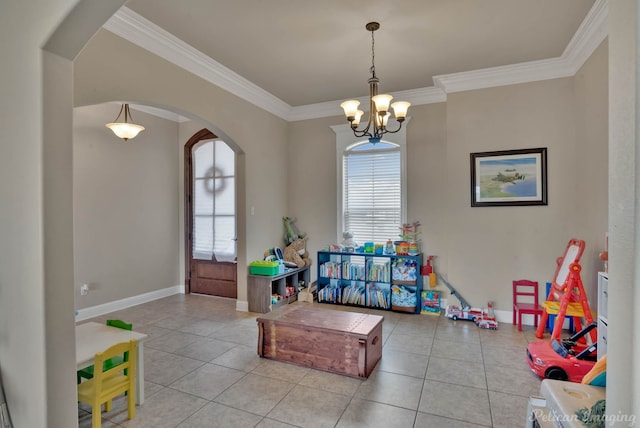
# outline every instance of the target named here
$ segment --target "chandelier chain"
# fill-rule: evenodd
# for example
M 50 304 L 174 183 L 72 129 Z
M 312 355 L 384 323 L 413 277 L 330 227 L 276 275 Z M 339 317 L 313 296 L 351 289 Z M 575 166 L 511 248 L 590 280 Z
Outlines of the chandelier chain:
M 374 31 L 371 31 L 372 47 L 372 62 L 370 70 L 371 73 L 374 78 L 376 77 L 375 68 L 375 46 Z

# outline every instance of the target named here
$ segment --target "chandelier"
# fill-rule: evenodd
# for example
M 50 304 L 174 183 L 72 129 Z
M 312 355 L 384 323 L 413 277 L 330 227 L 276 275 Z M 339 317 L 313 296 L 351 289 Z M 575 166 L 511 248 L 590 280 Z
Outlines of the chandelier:
M 370 68 L 371 76 L 368 80 L 369 86 L 369 115 L 366 125 L 363 129 L 357 129 L 360 123 L 364 112 L 358 109 L 360 102 L 357 100 L 347 100 L 340 104 L 353 131 L 355 136 L 359 138 L 364 137 L 368 137 L 370 143 L 374 144 L 380 142 L 382 136 L 387 133 L 396 133 L 401 129 L 403 120 L 405 120 L 410 103 L 405 101 L 398 101 L 390 104 L 393 97 L 387 94 L 378 94 L 378 88 L 379 80 L 376 75 L 375 68 L 375 47 L 374 32 L 380 28 L 379 22 L 368 22 L 365 27 L 371 34 L 372 63 Z M 390 106 L 393 109 L 398 126 L 396 130 L 391 130 L 386 127 L 391 114 L 389 110 Z
M 107 123 L 105 126 L 112 130 L 116 136 L 126 141 L 137 136 L 139 132 L 143 131 L 145 129 L 143 126 L 128 122 L 132 119 L 131 114 L 129 108 L 129 104 L 123 104 L 116 118 L 113 123 Z M 124 110 L 124 122 L 117 122 L 123 112 Z

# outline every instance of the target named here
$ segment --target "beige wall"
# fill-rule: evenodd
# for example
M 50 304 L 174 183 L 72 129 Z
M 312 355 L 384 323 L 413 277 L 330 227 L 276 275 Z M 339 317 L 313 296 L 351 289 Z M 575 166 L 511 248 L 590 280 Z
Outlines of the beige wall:
M 0 38 L 13 42 L 0 45 L 0 55 L 12 60 L 4 64 L 0 105 L 0 192 L 3 198 L 0 221 L 0 359 L 5 389 L 15 426 L 66 426 L 75 424 L 75 401 L 65 382 L 52 374 L 57 371 L 63 376 L 72 377 L 73 369 L 57 367 L 44 361 L 47 349 L 56 350 L 68 361 L 73 361 L 73 321 L 67 305 L 57 306 L 61 299 L 72 301 L 72 285 L 63 280 L 74 269 L 61 266 L 59 272 L 45 269 L 44 257 L 51 256 L 59 240 L 65 253 L 68 239 L 42 230 L 69 222 L 71 185 L 55 173 L 56 156 L 43 152 L 43 145 L 50 142 L 64 151 L 70 147 L 71 123 L 66 118 L 71 114 L 70 91 L 63 83 L 50 102 L 44 103 L 42 81 L 54 86 L 57 79 L 71 78 L 70 68 L 47 55 L 43 58 L 41 48 L 67 12 L 79 2 L 60 0 L 40 4 L 37 9 L 22 1 L 10 0 L 2 4 L 6 13 L 0 14 Z M 611 380 L 607 399 L 608 411 L 615 415 L 618 410 L 640 414 L 638 383 L 638 341 L 633 340 L 639 327 L 635 309 L 639 303 L 635 277 L 636 253 L 633 236 L 639 220 L 633 209 L 637 185 L 635 159 L 637 120 L 633 113 L 638 96 L 635 68 L 637 25 L 637 4 L 630 0 L 619 0 L 610 4 L 611 82 L 611 193 L 610 220 L 612 261 L 610 267 L 612 289 L 609 301 L 617 308 L 610 315 L 610 326 L 614 328 L 610 336 Z M 200 98 L 197 91 L 189 97 L 183 97 L 165 83 L 160 94 L 153 95 L 149 87 L 160 83 L 136 72 L 133 80 L 128 80 L 127 69 L 114 73 L 119 80 L 104 78 L 111 83 L 105 88 L 100 87 L 100 79 L 93 80 L 90 72 L 85 75 L 85 102 L 75 105 L 90 105 L 114 99 L 133 99 L 137 86 L 143 86 L 152 105 L 174 105 L 176 109 L 206 117 L 222 124 L 248 147 L 254 142 L 280 148 L 287 136 L 284 124 L 231 97 L 231 117 L 222 111 L 230 95 L 208 88 Z M 273 161 L 280 168 L 286 166 L 271 157 L 252 160 L 247 156 L 247 186 L 255 187 L 247 202 L 265 201 L 256 195 L 267 187 L 248 183 L 261 176 L 250 172 L 255 165 L 257 174 L 266 173 L 270 184 L 283 185 L 268 171 L 259 168 L 260 162 Z M 186 85 L 186 93 L 194 90 L 194 78 L 175 71 L 164 70 L 161 79 Z M 248 220 L 251 231 L 271 235 L 270 226 L 280 225 L 280 219 Z M 85 12 L 92 18 L 107 16 L 102 6 L 118 2 L 86 2 Z M 52 179 L 62 179 L 54 186 L 42 186 L 42 179 L 48 167 Z M 48 321 L 55 323 L 57 335 L 45 335 L 45 312 Z M 279 194 L 267 193 L 266 199 L 285 204 L 288 199 Z M 62 210 L 54 212 L 56 198 L 63 198 Z M 328 231 L 325 237 L 319 234 L 317 240 L 332 239 L 336 231 Z M 247 127 L 239 112 L 243 112 L 256 129 Z M 62 44 L 65 49 L 83 45 L 88 36 L 76 44 Z M 44 300 L 45 290 L 59 299 Z M 47 198 L 51 208 L 45 212 L 42 201 Z M 212 102 L 211 93 L 221 96 L 219 102 Z M 100 77 L 108 71 L 92 70 Z M 53 114 L 57 109 L 63 110 L 60 118 Z M 142 62 L 150 59 L 138 52 Z M 89 96 L 93 88 L 98 95 Z M 64 58 L 73 59 L 73 53 Z
M 581 262 L 584 267 L 583 282 L 595 286 L 596 276 L 593 267 L 597 260 L 594 255 L 603 248 L 606 217 L 597 217 L 598 222 L 587 224 L 580 213 L 583 199 L 592 197 L 594 182 L 601 190 L 601 194 L 606 195 L 606 169 L 585 172 L 576 155 L 581 152 L 585 159 L 598 158 L 606 146 L 606 138 L 599 141 L 603 149 L 596 152 L 584 151 L 577 137 L 577 116 L 573 78 L 568 78 L 454 94 L 447 101 L 448 170 L 447 180 L 448 244 L 449 263 L 444 268 L 452 282 L 466 299 L 480 306 L 488 299 L 494 300 L 496 309 L 510 310 L 511 280 L 521 278 L 533 279 L 543 284 L 551 279 L 556 267 L 555 259 L 562 255 L 569 239 L 574 238 L 584 239 L 588 249 Z M 498 150 L 522 149 L 546 146 L 548 158 L 548 206 L 471 208 L 469 204 L 469 153 Z M 589 297 L 595 303 L 595 297 L 592 293 Z
M 407 131 L 407 165 L 408 211 L 407 218 L 409 222 L 420 221 L 422 249 L 425 256 L 434 255 L 434 266 L 444 271 L 443 267 L 447 265 L 449 258 L 447 251 L 448 240 L 447 221 L 448 216 L 446 202 L 448 191 L 446 184 L 447 170 L 447 165 L 444 161 L 447 157 L 447 136 L 446 132 L 447 118 L 446 102 L 412 107 L 411 118 Z
M 239 299 L 246 299 L 246 261 L 262 258 L 265 249 L 273 246 L 282 240 L 282 218 L 286 213 L 288 196 L 287 187 L 287 123 L 267 112 L 214 86 L 174 65 L 102 29 L 88 44 L 74 63 L 75 106 L 91 105 L 116 100 L 124 100 L 166 109 L 198 121 L 231 142 L 243 156 L 239 160 L 239 168 L 245 175 L 239 178 L 241 187 L 239 194 L 242 199 L 238 201 L 239 233 L 245 234 L 246 247 L 239 245 L 238 287 Z M 180 281 L 184 284 L 184 270 L 179 268 Z M 188 131 L 180 134 L 181 139 L 187 138 Z M 187 140 L 177 142 L 179 149 Z M 128 64 L 125 69 L 120 64 Z M 250 207 L 254 208 L 252 216 Z
M 0 43 L 0 55 L 5 58 L 0 86 L 0 188 L 2 203 L 0 210 L 0 339 L 0 362 L 4 388 L 14 427 L 69 427 L 77 424 L 75 388 L 73 293 L 71 151 L 72 127 L 72 59 L 88 38 L 123 3 L 118 1 L 94 3 L 65 18 L 81 0 L 56 0 L 34 6 L 21 1 L 3 0 L 0 18 L 0 38 L 11 43 Z
M 562 255 L 569 239 L 575 237 L 586 241 L 587 249 L 582 260 L 587 294 L 595 306 L 596 272 L 603 267 L 596 256 L 603 249 L 606 227 L 607 179 L 606 156 L 606 46 L 602 46 L 575 78 L 560 79 L 451 94 L 446 102 L 412 107 L 407 133 L 408 222 L 420 221 L 424 253 L 436 256 L 435 266 L 472 305 L 483 306 L 492 299 L 497 310 L 511 311 L 511 283 L 512 279 L 527 278 L 544 283 L 550 280 L 555 272 L 556 258 Z M 336 184 L 335 137 L 329 126 L 343 123 L 341 117 L 293 122 L 290 127 L 290 212 L 298 217 L 301 228 L 310 233 L 309 250 L 315 251 L 336 240 Z M 470 208 L 469 153 L 529 148 L 548 147 L 548 206 Z
M 577 182 L 579 199 L 575 208 L 575 218 L 581 234 L 579 237 L 588 243 L 585 250 L 582 276 L 587 294 L 591 302 L 595 302 L 597 294 L 597 272 L 603 270 L 603 264 L 599 259 L 599 253 L 605 249 L 605 238 L 608 228 L 608 139 L 608 84 L 608 44 L 606 39 L 574 77 L 574 107 L 576 114 L 576 134 L 578 149 L 573 153 L 577 167 Z
M 178 154 L 175 148 L 179 128 L 176 122 L 132 110 L 134 122 L 144 125 L 146 129 L 135 138 L 125 142 L 114 135 L 104 124 L 114 119 L 120 107 L 117 102 L 76 108 L 74 114 L 73 160 L 74 212 L 73 225 L 74 235 L 74 265 L 76 308 L 81 309 L 181 284 L 178 269 L 178 214 L 180 205 L 178 198 Z M 89 295 L 81 296 L 79 290 L 83 283 L 89 284 Z
M 497 310 L 510 310 L 511 280 L 525 278 L 543 283 L 553 275 L 556 257 L 561 255 L 568 240 L 577 233 L 568 216 L 574 201 L 571 191 L 574 169 L 561 169 L 575 148 L 575 124 L 572 107 L 572 79 L 555 80 L 453 94 L 449 96 L 447 104 L 447 174 L 442 182 L 447 188 L 446 202 L 449 264 L 439 267 L 463 296 L 473 305 L 483 306 L 487 300 L 493 300 Z M 549 206 L 511 207 L 470 207 L 470 190 L 469 153 L 476 152 L 530 148 L 547 147 Z
M 71 105 L 72 71 L 72 62 L 49 52 L 43 52 L 43 74 L 49 77 L 43 86 L 44 116 L 43 132 L 44 138 L 42 156 L 43 207 L 44 257 L 44 291 L 45 361 L 47 397 L 46 421 L 53 426 L 63 421 L 65 426 L 77 416 L 72 407 L 76 397 L 75 379 L 69 379 L 68 373 L 73 373 L 76 369 L 74 362 L 75 349 L 74 318 L 74 301 L 70 298 L 73 288 L 73 215 L 72 190 L 73 176 L 72 153 L 72 111 L 67 107 Z M 11 349 L 15 356 L 23 348 L 20 342 Z M 61 395 L 55 404 L 49 399 Z M 26 382 L 23 377 L 19 382 Z
M 602 45 L 575 77 L 450 94 L 447 102 L 413 107 L 407 131 L 408 149 L 408 221 L 421 221 L 424 252 L 436 256 L 435 266 L 471 304 L 480 306 L 493 299 L 497 310 L 510 310 L 511 280 L 528 277 L 543 284 L 554 274 L 556 258 L 562 254 L 569 239 L 574 237 L 586 240 L 587 248 L 582 260 L 584 282 L 590 300 L 595 301 L 596 272 L 602 267 L 596 255 L 603 249 L 606 226 L 606 84 L 606 45 Z M 151 104 L 187 112 L 207 120 L 224 131 L 246 155 L 246 212 L 239 217 L 245 219 L 247 238 L 246 261 L 260 257 L 265 248 L 281 244 L 282 215 L 296 216 L 298 227 L 309 235 L 308 248 L 312 254 L 336 239 L 336 187 L 335 135 L 329 127 L 343 122 L 340 117 L 295 122 L 288 125 L 103 30 L 90 43 L 76 62 L 76 103 L 82 104 L 127 96 Z M 548 147 L 548 206 L 470 208 L 469 152 Z M 263 120 L 279 132 L 271 133 L 254 126 L 240 126 L 232 106 L 241 110 L 248 123 L 256 123 L 246 114 L 253 110 L 259 120 Z M 127 81 L 140 82 L 127 88 L 112 63 L 130 62 L 133 57 L 139 59 L 127 69 Z M 157 90 L 163 81 L 181 82 L 162 91 Z M 146 75 L 152 68 L 154 78 L 141 81 L 136 76 Z M 241 297 L 245 292 L 244 276 L 239 274 Z M 204 91 L 211 91 L 210 103 L 203 103 Z M 230 108 L 217 101 L 223 95 Z
M 609 231 L 610 235 L 609 250 L 609 289 L 607 379 L 608 385 L 606 397 L 608 415 L 635 416 L 635 425 L 639 424 L 640 412 L 640 311 L 640 287 L 638 242 L 640 242 L 640 213 L 637 206 L 640 196 L 640 166 L 638 156 L 640 119 L 638 106 L 640 102 L 639 66 L 638 61 L 640 30 L 639 14 L 640 10 L 638 2 L 633 0 L 619 0 L 609 3 L 609 120 L 610 126 L 609 139 Z M 632 426 L 621 421 L 614 426 Z
M 313 262 L 312 269 L 312 281 L 314 281 L 317 264 L 317 251 L 335 241 L 337 234 L 336 223 L 337 219 L 336 212 L 337 207 L 336 192 L 336 173 L 335 134 L 329 126 L 339 123 L 337 118 L 326 118 L 322 119 L 301 121 L 291 123 L 289 129 L 289 149 L 287 154 L 289 175 L 286 191 L 288 198 L 288 206 L 287 215 L 296 218 L 296 224 L 299 230 L 307 234 L 307 249 Z

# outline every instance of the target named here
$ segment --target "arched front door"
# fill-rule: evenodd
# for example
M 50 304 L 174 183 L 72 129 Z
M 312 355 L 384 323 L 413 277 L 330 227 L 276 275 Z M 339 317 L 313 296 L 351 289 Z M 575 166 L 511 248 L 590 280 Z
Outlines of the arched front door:
M 185 146 L 185 242 L 186 269 L 185 284 L 187 293 L 198 293 L 224 297 L 237 298 L 236 195 L 235 154 L 231 147 L 206 128 L 193 135 Z

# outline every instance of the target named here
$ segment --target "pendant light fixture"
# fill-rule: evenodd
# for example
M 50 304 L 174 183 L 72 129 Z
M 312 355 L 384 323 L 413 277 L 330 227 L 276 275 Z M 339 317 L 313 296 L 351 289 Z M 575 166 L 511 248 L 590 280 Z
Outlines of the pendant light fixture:
M 113 123 L 107 123 L 105 126 L 112 130 L 116 136 L 126 141 L 133 138 L 137 136 L 139 132 L 143 131 L 145 129 L 143 126 L 128 122 L 132 119 L 131 114 L 129 108 L 129 104 L 122 104 L 121 108 L 116 118 Z M 117 122 L 123 112 L 124 110 L 124 122 Z
M 405 101 L 400 101 L 389 104 L 393 97 L 387 94 L 378 94 L 378 88 L 379 80 L 376 75 L 375 68 L 375 47 L 374 32 L 380 28 L 379 22 L 368 22 L 365 27 L 371 34 L 372 63 L 370 68 L 371 76 L 368 80 L 369 86 L 369 102 L 370 106 L 369 115 L 366 125 L 363 129 L 357 129 L 364 112 L 358 109 L 360 102 L 357 100 L 347 100 L 340 104 L 353 131 L 355 136 L 359 138 L 364 137 L 368 137 L 371 144 L 379 143 L 383 134 L 397 132 L 401 129 L 402 123 L 406 118 L 410 103 Z M 388 129 L 387 125 L 390 115 L 389 106 L 394 110 L 395 118 L 399 125 L 397 129 L 393 130 Z

